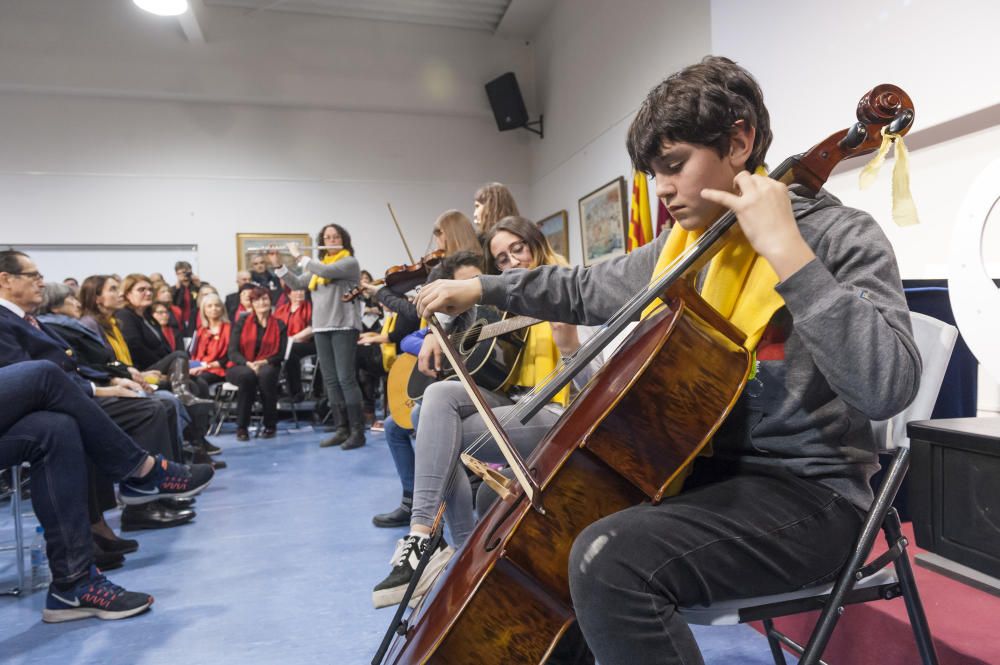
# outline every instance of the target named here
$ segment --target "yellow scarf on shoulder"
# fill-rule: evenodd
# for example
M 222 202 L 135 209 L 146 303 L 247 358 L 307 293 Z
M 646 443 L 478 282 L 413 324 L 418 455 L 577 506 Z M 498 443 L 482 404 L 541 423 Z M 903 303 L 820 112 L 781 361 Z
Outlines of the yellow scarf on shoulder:
M 533 388 L 544 384 L 549 376 L 558 365 L 561 355 L 553 339 L 552 328 L 548 322 L 542 322 L 530 327 L 527 334 L 524 347 L 518 369 L 513 384 Z M 565 407 L 569 402 L 570 388 L 568 384 L 551 400 Z
M 774 288 L 778 282 L 778 277 L 768 262 L 756 252 L 741 233 L 737 239 L 727 244 L 711 261 L 700 294 L 706 301 L 748 336 L 743 345 L 750 351 L 755 349 L 768 323 L 775 312 L 783 306 L 784 301 Z M 651 282 L 701 236 L 704 231 L 686 231 L 678 224 L 674 224 L 659 257 L 651 277 Z M 661 305 L 662 301 L 658 300 L 645 309 L 641 318 L 646 317 Z M 765 170 L 758 169 L 757 174 L 767 175 Z
M 127 366 L 132 366 L 133 364 L 129 348 L 118 325 L 117 319 L 111 315 L 110 320 L 111 328 L 110 332 L 106 332 L 105 336 L 114 353 L 117 360 Z
M 347 249 L 343 249 L 334 254 L 328 254 L 320 261 L 327 266 L 351 254 Z M 329 284 L 331 280 L 313 274 L 308 287 L 310 291 L 315 291 L 319 286 Z

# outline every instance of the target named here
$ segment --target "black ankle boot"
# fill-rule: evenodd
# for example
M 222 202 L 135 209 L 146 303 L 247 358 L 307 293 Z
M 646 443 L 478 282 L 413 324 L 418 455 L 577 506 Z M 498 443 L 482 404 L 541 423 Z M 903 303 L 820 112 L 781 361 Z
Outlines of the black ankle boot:
M 198 398 L 193 389 L 193 384 L 189 374 L 189 361 L 185 358 L 177 358 L 172 361 L 168 370 L 168 376 L 171 386 L 171 391 L 175 394 L 183 406 L 188 407 L 200 405 L 208 406 L 214 404 L 214 400 Z
M 373 524 L 377 527 L 382 528 L 393 528 L 406 526 L 410 525 L 411 509 L 410 505 L 403 503 L 391 512 L 375 515 L 372 519 Z
M 349 404 L 347 407 L 347 414 L 350 430 L 349 437 L 345 440 L 341 446 L 342 450 L 348 450 L 358 448 L 364 446 L 366 441 L 364 433 L 364 428 L 365 424 L 364 419 L 363 409 L 361 404 Z
M 350 432 L 348 428 L 348 420 L 345 407 L 341 404 L 332 404 L 330 413 L 333 427 L 335 428 L 333 434 L 320 443 L 320 447 L 327 447 L 338 446 L 344 443 L 350 436 Z

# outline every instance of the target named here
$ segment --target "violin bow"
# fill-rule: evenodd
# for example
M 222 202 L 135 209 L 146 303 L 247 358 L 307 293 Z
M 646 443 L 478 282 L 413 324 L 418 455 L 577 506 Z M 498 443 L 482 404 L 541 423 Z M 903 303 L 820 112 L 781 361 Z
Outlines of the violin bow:
M 414 258 L 403 233 L 390 203 L 387 202 L 387 206 L 394 224 L 406 251 L 409 259 L 410 264 L 414 264 L 415 262 Z
M 429 317 L 429 326 L 432 332 L 437 338 L 446 357 L 451 364 L 477 410 L 482 418 L 487 429 L 493 437 L 531 504 L 540 513 L 544 515 L 545 511 L 541 503 L 541 493 L 537 483 L 531 476 L 523 459 L 511 443 L 505 431 L 493 412 L 486 403 L 479 388 L 474 381 L 435 315 Z M 490 486 L 504 494 L 506 486 L 495 487 L 491 482 Z M 470 463 L 465 458 L 471 456 L 463 455 L 463 462 Z M 494 482 L 503 483 L 499 479 L 491 478 Z M 473 459 L 474 464 L 479 461 Z

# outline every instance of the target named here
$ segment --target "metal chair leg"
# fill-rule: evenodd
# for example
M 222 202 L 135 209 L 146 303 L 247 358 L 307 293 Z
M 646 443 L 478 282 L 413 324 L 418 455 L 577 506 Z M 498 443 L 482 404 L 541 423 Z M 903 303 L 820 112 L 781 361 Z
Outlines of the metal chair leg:
M 21 482 L 21 465 L 17 465 L 11 468 L 13 492 L 11 498 L 12 514 L 14 525 L 15 538 L 14 549 L 16 558 L 17 578 L 17 586 L 0 593 L 0 595 L 8 595 L 19 596 L 27 587 L 26 573 L 24 559 L 24 539 L 22 519 Z
M 939 665 L 931 634 L 919 595 L 910 563 L 904 549 L 900 557 L 895 560 L 894 564 L 916 644 L 923 665 Z M 891 509 L 882 526 L 890 543 L 898 541 L 902 537 L 900 523 L 896 509 Z
M 775 665 L 788 665 L 782 649 L 780 641 L 776 638 L 776 633 L 772 619 L 764 619 L 763 624 L 768 642 Z

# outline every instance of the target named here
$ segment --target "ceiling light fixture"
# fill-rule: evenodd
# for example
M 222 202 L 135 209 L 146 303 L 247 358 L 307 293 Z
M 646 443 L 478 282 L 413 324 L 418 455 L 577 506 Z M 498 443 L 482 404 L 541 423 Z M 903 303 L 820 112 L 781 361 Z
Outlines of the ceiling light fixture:
M 187 0 L 132 0 L 136 6 L 146 11 L 159 16 L 177 16 L 186 13 L 189 8 Z

